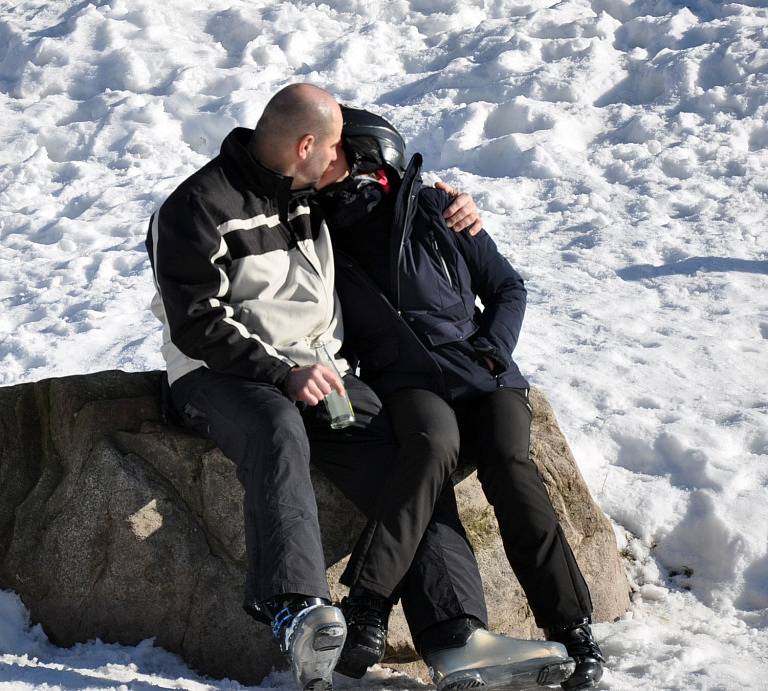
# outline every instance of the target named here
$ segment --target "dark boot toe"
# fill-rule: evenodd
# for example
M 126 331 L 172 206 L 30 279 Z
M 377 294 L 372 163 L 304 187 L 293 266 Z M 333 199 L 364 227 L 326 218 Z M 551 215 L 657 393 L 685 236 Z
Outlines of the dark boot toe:
M 338 662 L 336 666 L 335 671 L 346 676 L 357 679 L 363 677 L 369 667 L 380 662 L 383 658 L 386 644 L 386 633 L 374 627 L 362 626 L 352 624 L 349 628 L 347 638 Z
M 569 626 L 547 630 L 548 639 L 562 643 L 576 663 L 574 673 L 560 685 L 564 688 L 570 690 L 590 688 L 597 685 L 602 676 L 604 657 L 597 642 L 594 638 L 588 618 Z
M 576 667 L 572 675 L 560 685 L 564 688 L 571 690 L 580 689 L 584 689 L 596 686 L 602 677 L 603 671 L 602 662 L 594 658 L 582 658 L 576 660 Z

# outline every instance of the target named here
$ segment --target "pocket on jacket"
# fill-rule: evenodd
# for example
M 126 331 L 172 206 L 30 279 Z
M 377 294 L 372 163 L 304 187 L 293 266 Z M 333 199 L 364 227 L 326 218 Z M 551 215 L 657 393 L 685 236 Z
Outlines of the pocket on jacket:
M 477 327 L 472 319 L 469 317 L 459 322 L 443 322 L 437 324 L 425 335 L 431 346 L 438 346 L 447 343 L 465 341 L 471 337 L 476 331 Z
M 460 301 L 442 310 L 410 310 L 404 313 L 405 320 L 413 330 L 422 335 L 432 347 L 448 343 L 466 340 L 476 332 L 477 327 L 472 318 L 467 312 L 466 306 Z

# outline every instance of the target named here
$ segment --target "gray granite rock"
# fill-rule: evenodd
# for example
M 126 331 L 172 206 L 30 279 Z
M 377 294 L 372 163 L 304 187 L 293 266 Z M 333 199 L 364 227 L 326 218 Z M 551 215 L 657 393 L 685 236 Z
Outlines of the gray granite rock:
M 133 645 L 153 636 L 157 645 L 180 654 L 201 673 L 255 683 L 282 661 L 267 628 L 254 622 L 241 608 L 245 564 L 242 519 L 242 493 L 232 465 L 210 442 L 161 423 L 158 406 L 159 373 L 128 373 L 113 371 L 0 388 L 0 587 L 17 591 L 53 642 L 64 646 L 94 638 Z M 593 595 L 596 621 L 610 621 L 627 610 L 629 589 L 609 523 L 592 499 L 543 394 L 533 391 L 532 402 L 535 411 L 532 452 Z M 459 506 L 481 567 L 493 629 L 522 636 L 539 636 L 520 588 L 505 559 L 494 518 L 474 475 L 458 484 Z M 313 474 L 330 580 L 335 597 L 344 595 L 337 582 L 354 539 L 364 523 L 353 507 L 319 472 Z M 390 629 L 391 663 L 409 673 L 424 676 L 425 670 L 414 654 L 401 611 L 397 608 Z

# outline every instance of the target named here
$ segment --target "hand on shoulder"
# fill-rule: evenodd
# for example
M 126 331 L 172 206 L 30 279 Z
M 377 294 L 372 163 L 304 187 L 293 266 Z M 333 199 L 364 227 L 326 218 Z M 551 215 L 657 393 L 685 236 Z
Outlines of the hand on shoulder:
M 471 195 L 464 193 L 442 181 L 435 182 L 435 188 L 444 191 L 454 199 L 444 212 L 443 216 L 448 227 L 455 232 L 460 232 L 466 229 L 473 236 L 480 232 L 483 226 L 479 211 Z

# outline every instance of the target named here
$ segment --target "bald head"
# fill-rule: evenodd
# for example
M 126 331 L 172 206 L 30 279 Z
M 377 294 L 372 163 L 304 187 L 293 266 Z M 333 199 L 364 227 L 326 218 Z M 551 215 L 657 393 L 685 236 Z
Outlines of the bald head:
M 313 133 L 319 135 L 330 133 L 333 122 L 333 115 L 338 106 L 333 96 L 325 90 L 310 84 L 301 83 L 290 85 L 277 92 L 267 104 L 256 127 L 255 136 L 257 140 L 292 140 L 306 133 Z
M 326 168 L 335 158 L 334 150 L 340 139 L 342 120 L 341 111 L 335 99 L 329 92 L 310 84 L 302 83 L 287 86 L 275 94 L 267 104 L 256 126 L 253 139 L 253 153 L 264 165 L 296 179 L 295 188 L 315 184 Z M 321 165 L 323 170 L 316 171 Z

